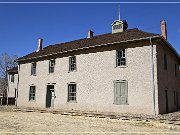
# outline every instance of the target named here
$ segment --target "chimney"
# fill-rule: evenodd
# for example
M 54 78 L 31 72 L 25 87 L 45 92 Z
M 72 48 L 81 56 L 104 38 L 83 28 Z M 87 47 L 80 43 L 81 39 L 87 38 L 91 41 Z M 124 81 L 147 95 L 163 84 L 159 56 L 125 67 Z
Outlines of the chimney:
M 94 32 L 90 30 L 88 32 L 88 38 L 92 38 L 93 36 L 93 34 Z
M 161 32 L 163 37 L 167 40 L 167 35 L 166 22 L 167 21 L 163 20 L 160 22 L 161 28 Z
M 39 38 L 38 41 L 38 47 L 36 51 L 36 52 L 40 52 L 38 51 L 42 50 L 42 45 L 43 39 Z

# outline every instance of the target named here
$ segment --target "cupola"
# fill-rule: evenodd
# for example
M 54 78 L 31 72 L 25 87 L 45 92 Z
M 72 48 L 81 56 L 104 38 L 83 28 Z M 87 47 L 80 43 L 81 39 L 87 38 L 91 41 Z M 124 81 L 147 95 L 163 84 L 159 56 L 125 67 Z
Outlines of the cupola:
M 126 29 L 127 31 L 128 25 L 126 20 L 120 21 L 122 20 L 116 20 L 111 24 L 112 26 L 112 33 L 116 33 L 125 31 Z

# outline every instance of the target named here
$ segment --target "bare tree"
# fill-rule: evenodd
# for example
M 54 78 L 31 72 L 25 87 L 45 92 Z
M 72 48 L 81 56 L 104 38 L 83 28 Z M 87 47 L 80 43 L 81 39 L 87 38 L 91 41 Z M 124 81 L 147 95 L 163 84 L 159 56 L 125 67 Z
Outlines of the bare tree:
M 17 56 L 15 55 L 10 55 L 6 53 L 2 53 L 4 54 L 0 54 L 0 76 L 1 80 L 0 87 L 0 93 L 2 93 L 4 97 L 7 97 L 7 93 L 8 77 L 8 70 L 18 65 L 16 64 L 15 59 L 17 59 Z

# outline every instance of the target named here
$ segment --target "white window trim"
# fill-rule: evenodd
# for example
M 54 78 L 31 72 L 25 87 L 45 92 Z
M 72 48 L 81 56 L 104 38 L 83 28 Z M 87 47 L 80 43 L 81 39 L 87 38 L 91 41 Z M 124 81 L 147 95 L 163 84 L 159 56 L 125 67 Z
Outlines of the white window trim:
M 77 58 L 74 54 L 73 56 L 69 56 L 68 59 L 69 64 L 68 67 L 68 73 L 73 72 L 77 72 Z M 71 57 L 75 57 L 75 70 L 70 70 L 70 66 L 71 68 L 70 63 L 70 58 L 73 58 Z
M 67 83 L 67 103 L 77 103 L 77 83 L 75 82 L 69 82 L 71 83 Z M 69 85 L 71 84 L 75 84 L 76 86 L 76 100 L 72 101 L 73 100 L 69 101 L 69 99 L 68 95 L 69 91 Z
M 55 71 L 56 60 L 54 59 L 50 59 L 49 61 L 49 65 L 48 72 L 49 74 L 53 74 Z M 54 72 L 50 72 L 50 67 L 54 67 Z M 49 66 L 51 65 L 51 61 L 54 60 L 54 66 Z
M 37 74 L 37 62 L 32 62 L 31 65 L 31 70 L 30 75 L 32 76 L 36 76 Z M 35 74 L 32 74 L 32 69 L 33 63 L 36 63 L 36 69 Z
M 31 102 L 36 102 L 36 95 L 37 85 L 36 87 L 33 83 L 32 85 L 29 85 L 29 90 L 28 101 Z M 33 86 L 35 87 L 35 99 L 34 100 L 30 100 L 30 87 Z
M 127 56 L 127 48 L 123 48 L 119 49 L 116 49 L 115 52 L 115 68 L 124 68 L 128 67 Z M 125 50 L 125 53 L 126 65 L 124 65 L 118 66 L 117 61 L 117 51 L 121 51 L 119 50 Z

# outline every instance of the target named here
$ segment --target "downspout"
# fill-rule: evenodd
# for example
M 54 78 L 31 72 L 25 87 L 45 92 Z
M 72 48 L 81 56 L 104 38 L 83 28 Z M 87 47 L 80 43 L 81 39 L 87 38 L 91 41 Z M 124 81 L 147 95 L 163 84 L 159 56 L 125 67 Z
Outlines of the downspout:
M 19 82 L 19 78 L 20 68 L 20 64 L 18 62 L 18 78 L 17 87 L 16 94 L 15 105 L 17 106 L 18 93 Z
M 154 51 L 153 50 L 153 46 L 151 36 L 150 38 L 151 51 L 152 59 L 152 73 L 153 87 L 153 103 L 154 115 L 156 115 L 156 109 L 155 104 L 156 106 L 155 97 L 155 84 L 154 79 L 155 81 L 154 72 L 154 59 L 153 55 Z

